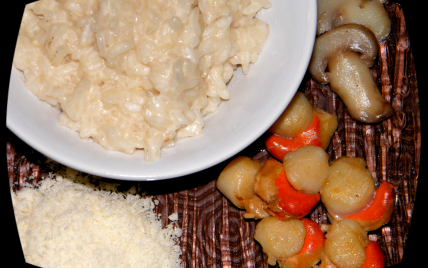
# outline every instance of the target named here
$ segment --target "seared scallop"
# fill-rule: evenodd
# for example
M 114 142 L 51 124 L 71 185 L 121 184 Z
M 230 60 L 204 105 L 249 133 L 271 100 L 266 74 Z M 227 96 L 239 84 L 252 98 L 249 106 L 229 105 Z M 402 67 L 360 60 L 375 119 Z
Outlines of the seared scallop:
M 325 247 L 325 253 L 328 257 L 330 261 L 334 263 L 337 267 L 358 268 L 362 267 L 366 259 L 366 254 L 365 249 L 369 242 L 367 234 L 357 222 L 350 220 L 343 220 L 341 221 L 335 221 L 329 230 L 326 234 Z
M 268 256 L 268 263 L 271 265 L 275 265 L 277 260 L 284 260 L 300 252 L 303 246 L 306 234 L 306 230 L 303 221 L 294 219 L 286 221 L 282 221 L 274 217 L 269 217 L 262 220 L 257 224 L 254 237 L 261 245 L 263 250 Z
M 373 178 L 367 169 L 365 159 L 354 157 L 341 157 L 334 161 L 330 167 L 329 174 L 322 186 L 320 191 L 322 201 L 329 212 L 345 215 L 355 213 L 361 211 L 373 198 L 375 191 L 375 183 Z
M 311 194 L 315 194 L 319 192 L 324 181 L 327 177 L 329 172 L 329 157 L 322 147 L 310 145 L 298 147 L 296 151 L 285 154 L 283 161 L 283 166 L 289 182 L 296 190 Z

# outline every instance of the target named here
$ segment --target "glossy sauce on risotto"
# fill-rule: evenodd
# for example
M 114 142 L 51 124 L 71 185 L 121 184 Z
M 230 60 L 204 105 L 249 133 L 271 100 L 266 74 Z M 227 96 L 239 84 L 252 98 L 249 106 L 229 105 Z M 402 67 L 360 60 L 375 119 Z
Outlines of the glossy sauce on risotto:
M 61 108 L 60 124 L 78 132 L 81 138 L 91 138 L 106 149 L 132 154 L 136 149 L 144 149 L 146 162 L 150 162 L 160 158 L 160 149 L 172 147 L 180 139 L 203 135 L 204 116 L 216 112 L 220 103 L 229 98 L 227 83 L 239 65 L 245 75 L 249 72 L 249 63 L 255 63 L 262 51 L 269 34 L 269 25 L 255 17 L 256 11 L 273 6 L 269 0 L 41 0 L 27 5 L 25 9 L 17 42 L 14 59 L 14 66 L 24 73 L 26 88 L 42 100 Z

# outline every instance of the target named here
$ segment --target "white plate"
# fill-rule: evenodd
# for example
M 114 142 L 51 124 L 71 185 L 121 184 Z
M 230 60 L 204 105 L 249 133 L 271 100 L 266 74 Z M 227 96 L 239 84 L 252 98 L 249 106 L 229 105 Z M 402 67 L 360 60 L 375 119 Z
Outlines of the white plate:
M 258 63 L 251 65 L 249 75 L 236 74 L 230 84 L 230 101 L 222 105 L 220 111 L 206 119 L 203 136 L 177 142 L 174 148 L 161 150 L 161 159 L 151 163 L 144 163 L 143 152 L 138 152 L 133 155 L 127 155 L 123 153 L 106 151 L 100 146 L 89 140 L 80 139 L 78 134 L 58 125 L 59 111 L 42 102 L 23 87 L 21 72 L 12 67 L 9 89 L 9 96 L 7 110 L 7 127 L 20 138 L 36 150 L 59 163 L 87 173 L 104 177 L 123 180 L 158 180 L 179 177 L 203 170 L 226 160 L 242 150 L 253 142 L 265 132 L 279 116 L 291 100 L 305 75 L 312 51 L 315 38 L 317 16 L 316 7 L 316 0 L 272 0 L 273 8 L 260 11 L 258 17 L 270 24 L 270 36 Z

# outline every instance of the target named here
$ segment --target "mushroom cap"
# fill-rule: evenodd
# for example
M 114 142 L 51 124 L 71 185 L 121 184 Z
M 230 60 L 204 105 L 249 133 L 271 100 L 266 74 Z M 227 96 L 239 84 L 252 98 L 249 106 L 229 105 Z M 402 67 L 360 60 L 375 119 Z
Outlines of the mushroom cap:
M 391 28 L 391 21 L 388 14 L 383 5 L 380 1 L 358 0 L 354 0 L 350 1 L 346 1 L 342 3 L 338 6 L 338 14 L 335 21 L 333 23 L 333 27 L 338 27 L 336 26 L 352 23 L 360 24 L 368 27 L 375 35 L 378 41 L 378 42 L 384 39 L 389 35 Z
M 378 41 L 382 40 L 388 36 L 390 31 L 391 22 L 387 12 L 383 4 L 385 0 L 317 0 L 318 12 L 317 35 L 318 36 L 338 26 L 353 23 L 366 26 L 374 32 Z
M 337 27 L 317 37 L 315 41 L 314 48 L 310 64 L 309 65 L 309 70 L 315 80 L 320 83 L 324 84 L 329 83 L 329 80 L 325 73 L 329 59 L 338 53 L 341 53 L 347 50 L 360 53 L 361 54 L 360 59 L 369 67 L 373 65 L 374 61 L 378 54 L 378 45 L 377 38 L 371 30 L 365 26 L 357 24 L 345 24 Z
M 338 15 L 338 7 L 340 4 L 350 0 L 317 0 L 318 21 L 317 26 L 317 37 L 325 32 L 329 31 L 334 28 L 333 22 L 337 19 Z

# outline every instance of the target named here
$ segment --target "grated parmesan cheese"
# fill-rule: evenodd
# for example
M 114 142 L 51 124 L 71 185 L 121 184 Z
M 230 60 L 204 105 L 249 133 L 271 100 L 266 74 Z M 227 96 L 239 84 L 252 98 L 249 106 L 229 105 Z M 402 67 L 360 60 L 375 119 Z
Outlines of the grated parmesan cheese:
M 150 198 L 142 198 L 138 195 L 122 194 L 112 191 L 98 190 L 86 178 L 70 179 L 57 175 L 56 180 L 48 178 L 40 182 L 38 189 L 24 188 L 15 193 L 11 191 L 13 206 L 19 234 L 26 262 L 41 267 L 148 267 L 180 267 L 180 261 L 181 249 L 176 242 L 181 235 L 181 228 L 174 229 L 173 222 L 162 229 L 159 216 L 154 213 L 155 201 Z M 179 218 L 173 213 L 169 220 L 174 221 Z

